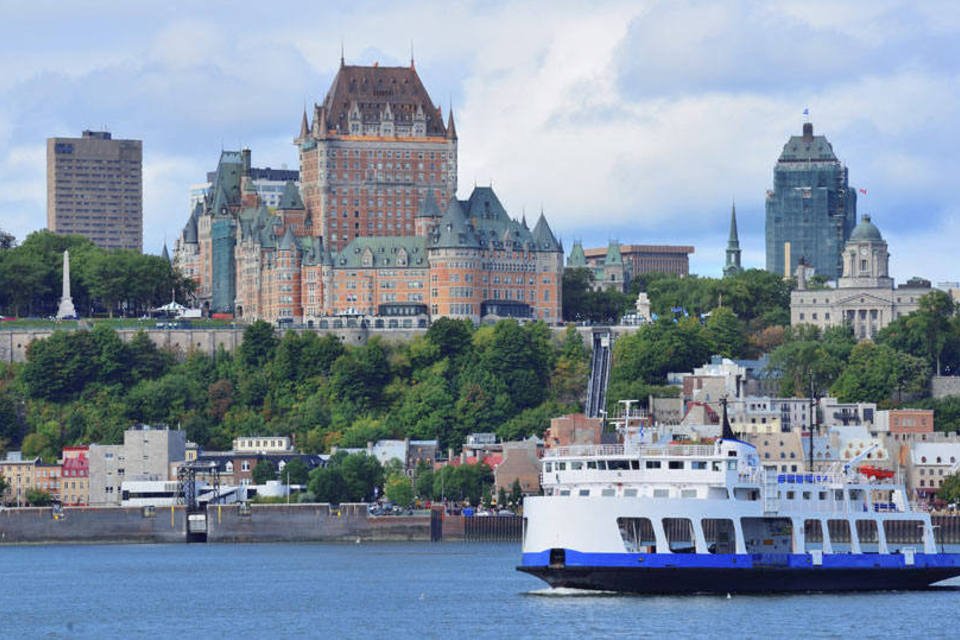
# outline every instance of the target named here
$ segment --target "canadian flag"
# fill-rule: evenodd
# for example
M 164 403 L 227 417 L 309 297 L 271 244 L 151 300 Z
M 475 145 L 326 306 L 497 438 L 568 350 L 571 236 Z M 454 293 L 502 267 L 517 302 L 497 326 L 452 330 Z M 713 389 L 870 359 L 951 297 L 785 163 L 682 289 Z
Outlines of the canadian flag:
M 864 188 L 859 188 L 858 190 L 860 194 L 866 195 L 867 194 L 867 190 Z

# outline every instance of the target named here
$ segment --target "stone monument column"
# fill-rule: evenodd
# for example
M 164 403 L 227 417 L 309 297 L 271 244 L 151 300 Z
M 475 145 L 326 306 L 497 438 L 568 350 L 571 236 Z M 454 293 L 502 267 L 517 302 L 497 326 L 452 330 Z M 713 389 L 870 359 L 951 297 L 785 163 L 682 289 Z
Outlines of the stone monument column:
M 77 314 L 72 301 L 70 290 L 70 278 L 69 251 L 65 249 L 63 261 L 63 272 L 62 295 L 60 300 L 56 318 L 59 320 L 68 319 L 77 319 Z

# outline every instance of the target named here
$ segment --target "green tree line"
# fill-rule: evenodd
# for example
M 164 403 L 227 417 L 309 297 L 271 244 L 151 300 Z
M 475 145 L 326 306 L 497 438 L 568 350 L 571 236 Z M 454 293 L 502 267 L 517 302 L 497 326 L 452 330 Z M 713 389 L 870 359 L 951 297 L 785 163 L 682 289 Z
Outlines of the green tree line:
M 288 331 L 281 338 L 270 324 L 256 321 L 245 329 L 243 343 L 234 354 L 221 349 L 212 356 L 195 351 L 180 357 L 157 348 L 143 331 L 125 344 L 113 330 L 99 325 L 91 331 L 60 331 L 29 346 L 26 363 L 5 366 L 0 372 L 0 447 L 22 447 L 25 454 L 55 459 L 62 446 L 79 443 L 116 443 L 131 423 L 163 423 L 185 429 L 189 439 L 208 449 L 228 449 L 234 437 L 253 435 L 291 435 L 304 452 L 328 452 L 332 446 L 359 447 L 381 438 L 439 439 L 441 446 L 459 448 L 469 432 L 497 432 L 504 440 L 542 434 L 552 417 L 579 409 L 588 373 L 588 353 L 579 334 L 572 327 L 558 337 L 543 323 L 520 324 L 511 320 L 475 329 L 469 321 L 440 319 L 422 336 L 401 344 L 374 338 L 363 346 L 344 345 L 336 335 Z
M 87 317 L 97 314 L 139 316 L 169 301 L 173 292 L 182 301 L 193 293 L 194 283 L 178 274 L 166 259 L 129 250 L 103 250 L 82 236 L 57 234 L 44 230 L 31 233 L 18 247 L 12 243 L 0 244 L 0 312 L 12 316 L 49 316 L 56 313 L 62 291 L 63 251 L 69 249 L 71 264 L 71 295 L 78 313 Z

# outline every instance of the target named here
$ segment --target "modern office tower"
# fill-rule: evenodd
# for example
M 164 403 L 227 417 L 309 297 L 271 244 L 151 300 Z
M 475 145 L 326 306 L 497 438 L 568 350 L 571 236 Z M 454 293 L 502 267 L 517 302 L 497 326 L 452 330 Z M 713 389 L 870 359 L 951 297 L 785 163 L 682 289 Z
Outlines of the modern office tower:
M 819 274 L 832 280 L 842 276 L 841 253 L 856 223 L 856 193 L 848 184 L 848 170 L 835 155 L 831 145 L 824 136 L 814 136 L 812 123 L 805 122 L 801 136 L 792 136 L 784 147 L 775 167 L 773 190 L 766 192 L 766 270 L 788 277 L 794 273 L 801 258 Z
M 85 236 L 102 248 L 113 249 L 121 248 L 142 251 L 143 239 L 142 176 L 142 140 L 114 140 L 109 132 L 85 130 L 80 138 L 48 138 L 47 143 L 47 228 L 59 234 L 77 234 Z
M 445 204 L 456 195 L 457 175 L 457 140 L 452 111 L 445 125 L 440 109 L 434 106 L 421 81 L 412 62 L 409 67 L 351 66 L 341 61 L 341 66 L 322 104 L 314 105 L 312 124 L 304 111 L 296 143 L 299 149 L 301 187 L 303 200 L 313 224 L 313 236 L 322 237 L 327 248 L 339 250 L 358 237 L 377 236 L 409 236 L 417 233 L 415 218 L 428 193 L 438 203 Z

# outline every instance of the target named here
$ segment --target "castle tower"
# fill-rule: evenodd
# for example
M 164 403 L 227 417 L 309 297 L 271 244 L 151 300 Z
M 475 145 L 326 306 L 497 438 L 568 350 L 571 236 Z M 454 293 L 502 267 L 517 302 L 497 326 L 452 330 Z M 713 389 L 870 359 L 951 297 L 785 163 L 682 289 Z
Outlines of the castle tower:
M 303 200 L 313 225 L 311 235 L 322 237 L 327 250 L 338 251 L 358 237 L 415 235 L 426 231 L 415 219 L 429 193 L 437 203 L 445 203 L 455 196 L 457 183 L 457 140 L 451 113 L 447 125 L 426 91 L 414 67 L 357 66 L 342 64 L 339 69 L 322 104 L 315 105 L 313 127 L 305 130 L 303 118 L 295 142 L 299 149 Z

